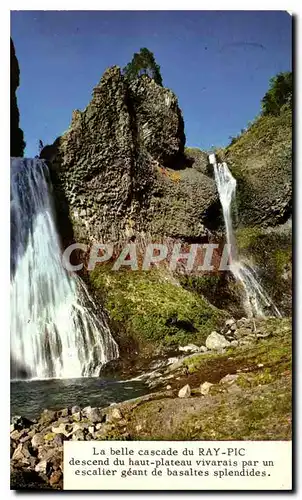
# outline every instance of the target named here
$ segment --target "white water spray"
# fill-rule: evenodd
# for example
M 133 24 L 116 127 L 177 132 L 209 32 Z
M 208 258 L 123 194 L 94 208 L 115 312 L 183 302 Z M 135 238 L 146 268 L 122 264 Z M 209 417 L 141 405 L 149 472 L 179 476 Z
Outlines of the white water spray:
M 244 292 L 244 309 L 249 317 L 258 316 L 265 316 L 267 311 L 280 317 L 281 314 L 258 281 L 255 271 L 240 261 L 237 254 L 236 245 L 232 224 L 232 213 L 231 215 L 232 202 L 235 198 L 236 190 L 236 181 L 232 175 L 226 163 L 217 163 L 215 155 L 211 154 L 208 161 L 213 165 L 215 180 L 223 212 L 224 221 L 226 230 L 226 238 L 231 250 L 230 261 L 230 269 L 236 280 L 242 284 Z
M 26 373 L 27 378 L 75 378 L 85 376 L 97 376 L 101 365 L 118 357 L 118 347 L 111 334 L 102 310 L 97 310 L 83 282 L 77 275 L 68 273 L 62 266 L 60 242 L 55 226 L 49 174 L 46 164 L 41 160 L 14 158 L 11 161 L 11 338 L 12 377 L 21 371 Z

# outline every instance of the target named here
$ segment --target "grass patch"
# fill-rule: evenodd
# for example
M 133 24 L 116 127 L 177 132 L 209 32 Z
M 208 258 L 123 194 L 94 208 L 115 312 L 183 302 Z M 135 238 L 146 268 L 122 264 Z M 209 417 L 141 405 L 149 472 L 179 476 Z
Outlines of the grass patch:
M 283 373 L 291 369 L 291 321 L 287 318 L 282 319 L 270 318 L 257 328 L 258 333 L 270 333 L 271 337 L 266 338 L 245 348 L 228 348 L 226 352 L 221 354 L 215 353 L 195 354 L 185 359 L 183 365 L 187 370 L 187 374 L 198 374 L 202 381 L 218 382 L 226 373 L 236 373 L 238 369 L 242 371 L 247 369 L 254 374 L 248 376 L 255 377 L 253 384 L 257 384 L 257 376 L 263 377 L 270 376 L 271 380 L 275 380 Z M 244 383 L 246 382 L 248 387 L 252 382 L 246 381 L 246 374 L 244 374 Z
M 287 440 L 291 439 L 291 393 L 288 389 L 287 381 L 281 380 L 276 385 L 270 384 L 269 390 L 247 391 L 241 396 L 235 398 L 231 398 L 226 394 L 219 396 L 219 404 L 204 410 L 199 417 L 188 418 L 177 432 L 177 439 L 192 440 L 268 440 Z
M 271 318 L 258 323 L 258 330 L 272 333 L 270 337 L 244 348 L 233 349 L 223 354 L 197 354 L 191 356 L 182 362 L 188 369 L 185 379 L 179 380 L 179 388 L 187 382 L 191 385 L 193 395 L 189 398 L 165 397 L 150 401 L 142 402 L 134 407 L 129 404 L 126 418 L 132 439 L 174 440 L 291 440 L 291 360 L 292 356 L 291 345 L 291 326 L 290 319 Z M 232 385 L 218 383 L 226 374 L 238 372 L 238 377 Z M 213 383 L 208 396 L 200 396 L 199 385 L 206 381 Z M 141 430 L 136 430 L 139 423 Z
M 89 276 L 94 289 L 104 295 L 104 302 L 112 320 L 118 327 L 120 326 L 135 338 L 140 344 L 148 342 L 164 345 L 184 345 L 190 342 L 201 344 L 214 328 L 222 324 L 225 318 L 225 313 L 212 306 L 202 297 L 190 291 L 186 290 L 172 280 L 171 276 L 158 270 L 144 271 L 131 271 L 125 270 L 113 271 L 107 266 L 98 266 Z

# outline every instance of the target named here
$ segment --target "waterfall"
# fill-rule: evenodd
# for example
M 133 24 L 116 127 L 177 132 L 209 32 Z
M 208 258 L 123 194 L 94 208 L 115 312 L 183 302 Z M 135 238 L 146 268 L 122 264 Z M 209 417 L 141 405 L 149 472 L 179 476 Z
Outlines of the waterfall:
M 233 230 L 232 221 L 232 202 L 235 201 L 236 189 L 236 181 L 232 175 L 226 163 L 217 163 L 215 155 L 211 154 L 208 159 L 213 166 L 215 180 L 222 208 L 226 232 L 226 239 L 230 249 L 230 270 L 237 281 L 241 283 L 244 293 L 244 308 L 248 317 L 259 316 L 265 316 L 267 312 L 276 316 L 282 316 L 279 311 L 258 281 L 255 270 L 250 266 L 248 266 L 239 259 L 236 247 L 236 242 Z
M 11 282 L 10 289 L 11 311 L 11 342 L 12 376 L 16 377 L 21 372 L 28 378 L 74 378 L 86 376 L 97 376 L 101 365 L 118 357 L 118 347 L 111 334 L 103 312 L 97 309 L 89 294 L 84 282 L 76 274 L 67 272 L 62 266 L 60 241 L 55 224 L 53 203 L 51 191 L 52 187 L 47 166 L 43 160 L 33 159 L 11 158 Z

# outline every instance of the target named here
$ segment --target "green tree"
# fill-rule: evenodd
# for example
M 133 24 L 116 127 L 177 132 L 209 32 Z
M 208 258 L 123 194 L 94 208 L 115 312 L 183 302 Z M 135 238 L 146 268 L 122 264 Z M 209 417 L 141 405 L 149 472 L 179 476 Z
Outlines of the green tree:
M 125 76 L 130 80 L 134 79 L 144 74 L 148 75 L 151 78 L 158 84 L 162 86 L 163 83 L 160 71 L 160 66 L 156 63 L 155 58 L 153 53 L 146 48 L 141 48 L 139 52 L 134 54 L 132 59 L 123 70 Z
M 269 89 L 261 101 L 262 105 L 262 115 L 276 115 L 280 114 L 280 110 L 283 105 L 287 104 L 291 106 L 292 104 L 292 72 L 284 72 L 278 74 L 274 77 L 270 79 L 270 85 Z

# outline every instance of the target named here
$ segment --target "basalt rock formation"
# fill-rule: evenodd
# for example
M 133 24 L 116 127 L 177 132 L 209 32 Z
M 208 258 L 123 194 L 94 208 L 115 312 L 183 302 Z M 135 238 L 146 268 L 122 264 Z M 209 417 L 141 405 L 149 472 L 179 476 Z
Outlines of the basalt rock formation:
M 11 64 L 10 92 L 10 156 L 17 157 L 23 157 L 24 152 L 25 144 L 23 137 L 23 132 L 19 126 L 19 112 L 17 102 L 16 92 L 19 85 L 20 75 L 19 66 L 15 51 L 14 45 L 12 39 L 10 41 L 10 66 Z
M 143 76 L 129 83 L 124 77 L 120 69 L 115 66 L 107 70 L 94 90 L 92 99 L 84 111 L 74 111 L 70 128 L 50 146 L 45 146 L 40 156 L 49 160 L 56 192 L 58 219 L 63 222 L 67 207 L 76 241 L 118 241 L 143 234 L 184 239 L 188 241 L 208 238 L 209 230 L 218 222 L 219 203 L 214 180 L 198 169 L 192 168 L 192 164 L 184 154 L 185 135 L 183 118 L 176 97 L 173 92 L 158 85 L 148 76 Z
M 253 226 L 270 227 L 285 223 L 291 217 L 292 211 L 292 109 L 285 105 L 279 115 L 261 116 L 224 151 L 224 156 L 233 174 L 237 180 L 238 190 L 238 215 L 242 226 Z

